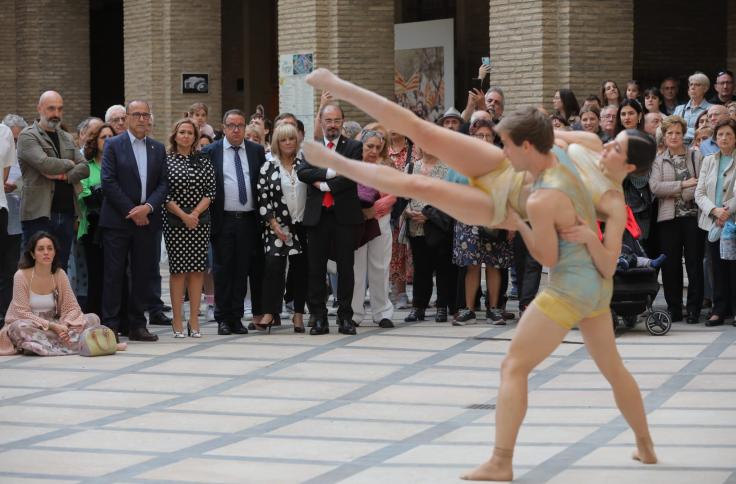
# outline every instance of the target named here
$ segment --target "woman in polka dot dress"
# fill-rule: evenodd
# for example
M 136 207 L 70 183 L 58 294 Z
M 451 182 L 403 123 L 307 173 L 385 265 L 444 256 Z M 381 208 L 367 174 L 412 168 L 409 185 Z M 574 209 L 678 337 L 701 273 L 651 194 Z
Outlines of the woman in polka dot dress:
M 210 224 L 209 207 L 215 196 L 215 180 L 213 166 L 208 156 L 195 150 L 199 134 L 197 125 L 191 119 L 182 119 L 175 123 L 174 128 L 170 136 L 167 157 L 167 181 L 169 190 L 165 203 L 167 211 L 164 220 L 163 232 L 169 260 L 171 302 L 174 316 L 172 323 L 175 338 L 183 338 L 183 302 L 185 285 L 187 285 L 190 304 L 190 316 L 188 326 L 188 335 L 197 338 L 201 337 L 198 315 L 207 257 L 207 251 L 210 234 Z
M 296 128 L 292 124 L 282 123 L 274 131 L 271 144 L 273 158 L 262 165 L 257 182 L 259 213 L 265 225 L 263 235 L 265 262 L 262 305 L 264 316 L 260 324 L 254 324 L 257 330 L 270 330 L 275 315 L 280 313 L 285 286 L 287 258 L 296 284 L 293 289 L 294 305 L 293 323 L 295 332 L 304 333 L 303 317 L 307 290 L 306 232 L 302 224 L 306 199 L 307 185 L 297 179 L 296 171 L 299 161 L 297 155 L 299 142 Z

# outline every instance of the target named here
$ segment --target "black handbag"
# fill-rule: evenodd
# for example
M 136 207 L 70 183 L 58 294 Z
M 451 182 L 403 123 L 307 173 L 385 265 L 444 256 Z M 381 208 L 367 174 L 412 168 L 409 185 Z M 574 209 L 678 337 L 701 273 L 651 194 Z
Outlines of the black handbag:
M 166 214 L 168 225 L 173 228 L 185 228 L 186 226 L 182 219 L 175 214 L 167 210 Z M 199 224 L 209 224 L 211 220 L 209 208 L 199 214 Z M 195 207 L 180 207 L 185 213 L 190 214 Z
M 502 242 L 507 240 L 508 235 L 508 231 L 504 229 L 491 228 L 484 226 L 478 226 L 479 235 L 481 239 L 492 242 Z
M 422 214 L 428 219 L 424 224 L 425 241 L 429 247 L 437 247 L 451 242 L 453 237 L 454 220 L 450 216 L 438 209 L 430 205 L 426 205 L 422 210 Z

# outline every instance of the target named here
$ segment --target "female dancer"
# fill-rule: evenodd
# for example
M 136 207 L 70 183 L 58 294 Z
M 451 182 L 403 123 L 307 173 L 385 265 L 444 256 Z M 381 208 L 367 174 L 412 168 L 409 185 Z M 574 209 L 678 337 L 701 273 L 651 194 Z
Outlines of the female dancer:
M 548 264 L 559 275 L 523 316 L 503 364 L 497 404 L 495 449 L 491 459 L 463 477 L 472 480 L 509 480 L 513 478 L 512 465 L 513 448 L 527 406 L 527 381 L 529 373 L 556 348 L 572 325 L 579 325 L 589 352 L 613 388 L 616 403 L 636 435 L 637 449 L 634 457 L 646 463 L 655 463 L 656 459 L 638 386 L 624 366 L 616 349 L 609 309 L 611 280 L 620 244 L 625 215 L 619 187 L 627 172 L 644 169 L 654 156 L 653 142 L 634 131 L 624 131 L 601 154 L 600 168 L 610 181 L 600 183 L 596 193 L 584 193 L 582 170 L 559 148 L 552 150 L 550 139 L 551 127 L 532 111 L 509 117 L 515 120 L 499 127 L 507 154 L 517 172 L 513 171 L 501 150 L 482 142 L 421 121 L 409 112 L 379 96 L 339 79 L 321 68 L 308 77 L 309 83 L 353 104 L 378 120 L 392 130 L 400 131 L 471 179 L 484 190 L 473 190 L 437 180 L 403 177 L 384 167 L 353 163 L 314 145 L 305 146 L 305 155 L 319 165 L 328 166 L 355 180 L 396 195 L 429 200 L 437 207 L 465 223 L 508 227 L 520 230 L 534 257 Z M 603 244 L 589 237 L 594 223 L 593 203 L 599 212 L 607 217 L 607 233 Z M 588 285 L 595 287 L 596 295 L 594 305 L 571 296 L 575 289 Z M 579 149 L 584 151 L 601 145 L 588 137 Z M 533 229 L 523 223 L 517 212 L 528 213 Z M 558 237 L 568 237 L 572 242 L 548 243 Z M 584 240 L 589 254 L 582 254 L 579 245 Z M 532 119 L 527 126 L 517 118 Z M 583 278 L 573 279 L 576 273 L 584 273 Z

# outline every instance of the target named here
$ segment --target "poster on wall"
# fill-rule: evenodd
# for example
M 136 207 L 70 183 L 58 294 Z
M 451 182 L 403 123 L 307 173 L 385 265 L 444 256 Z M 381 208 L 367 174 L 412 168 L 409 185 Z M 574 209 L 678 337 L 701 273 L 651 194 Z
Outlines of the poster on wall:
M 291 112 L 305 124 L 305 133 L 312 133 L 314 121 L 314 89 L 306 83 L 306 76 L 314 70 L 314 59 L 312 53 L 294 53 L 292 54 L 284 54 L 279 56 L 279 112 Z
M 424 119 L 434 122 L 441 116 L 447 108 L 454 105 L 454 71 L 453 18 L 433 21 L 395 24 L 395 61 L 394 96 L 397 103 L 411 110 Z

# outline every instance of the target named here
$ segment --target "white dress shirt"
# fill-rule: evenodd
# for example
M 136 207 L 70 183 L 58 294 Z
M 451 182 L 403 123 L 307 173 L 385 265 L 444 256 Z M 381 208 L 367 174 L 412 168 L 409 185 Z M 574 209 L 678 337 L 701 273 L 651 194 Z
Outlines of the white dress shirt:
M 278 159 L 274 158 L 273 162 L 279 166 L 281 186 L 283 195 L 292 221 L 292 223 L 299 223 L 303 220 L 306 202 L 307 190 L 307 185 L 298 179 L 295 168 L 296 162 L 292 166 L 291 172 L 287 171 Z
M 11 129 L 3 124 L 0 124 L 0 175 L 2 175 L 2 182 L 5 183 L 4 174 L 4 170 L 15 164 L 16 160 L 16 150 L 13 135 Z M 8 204 L 4 190 L 0 186 L 0 208 L 8 209 Z
M 325 137 L 323 138 L 325 147 L 335 152 L 337 145 L 338 140 L 339 142 L 339 137 L 334 140 L 329 140 Z M 327 169 L 326 177 L 328 180 L 333 178 L 337 175 L 336 171 L 331 168 Z M 325 182 L 320 182 L 320 190 L 323 192 L 327 192 L 331 191 L 328 184 Z M 329 144 L 330 143 L 334 144 L 330 149 Z
M 241 162 L 246 188 L 247 200 L 245 205 L 241 204 L 239 198 L 238 184 L 235 163 L 234 151 L 226 138 L 223 138 L 223 173 L 224 195 L 224 210 L 237 212 L 250 211 L 254 210 L 253 196 L 250 180 L 249 165 L 244 142 L 240 145 L 238 151 Z
M 146 136 L 142 139 L 137 138 L 128 130 L 127 132 L 129 136 L 138 169 L 141 186 L 141 196 L 140 203 L 142 204 L 146 202 L 147 188 L 147 161 Z

